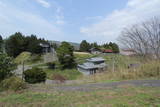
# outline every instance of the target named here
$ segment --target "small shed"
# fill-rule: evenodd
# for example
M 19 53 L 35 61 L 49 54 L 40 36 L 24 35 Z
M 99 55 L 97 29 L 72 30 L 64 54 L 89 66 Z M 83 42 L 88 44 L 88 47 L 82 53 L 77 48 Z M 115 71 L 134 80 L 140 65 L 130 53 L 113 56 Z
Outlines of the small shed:
M 94 58 L 86 59 L 86 62 L 82 64 L 79 64 L 77 68 L 79 68 L 77 69 L 85 75 L 90 75 L 101 72 L 106 71 L 104 70 L 108 67 L 107 66 L 105 62 L 105 59 L 104 59 L 100 57 L 96 57 Z

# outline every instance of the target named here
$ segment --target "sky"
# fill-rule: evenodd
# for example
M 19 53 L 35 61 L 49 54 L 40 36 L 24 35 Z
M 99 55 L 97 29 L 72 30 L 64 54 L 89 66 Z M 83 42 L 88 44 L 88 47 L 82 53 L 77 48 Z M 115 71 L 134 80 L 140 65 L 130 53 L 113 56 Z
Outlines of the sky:
M 25 35 L 29 35 L 34 34 L 39 37 L 44 38 L 48 40 L 65 41 L 75 42 L 79 43 L 83 40 L 86 40 L 90 42 L 96 42 L 100 44 L 112 41 L 112 42 L 116 42 L 121 33 L 123 29 L 127 27 L 144 21 L 154 17 L 160 17 L 160 0 L 0 0 L 0 33 L 5 39 L 16 32 L 21 32 Z

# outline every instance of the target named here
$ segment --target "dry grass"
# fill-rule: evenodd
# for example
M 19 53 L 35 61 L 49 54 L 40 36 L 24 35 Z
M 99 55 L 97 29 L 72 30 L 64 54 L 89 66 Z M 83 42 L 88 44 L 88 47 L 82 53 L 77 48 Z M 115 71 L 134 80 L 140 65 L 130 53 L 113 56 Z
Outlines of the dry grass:
M 93 75 L 87 76 L 85 76 L 82 78 L 83 82 L 110 82 L 115 81 L 126 80 L 145 79 L 160 79 L 160 62 L 158 61 L 151 61 L 153 62 L 149 62 L 141 65 L 140 67 L 136 68 L 129 69 L 125 68 L 117 69 L 116 70 L 114 73 L 112 70 L 109 70 L 105 72 Z

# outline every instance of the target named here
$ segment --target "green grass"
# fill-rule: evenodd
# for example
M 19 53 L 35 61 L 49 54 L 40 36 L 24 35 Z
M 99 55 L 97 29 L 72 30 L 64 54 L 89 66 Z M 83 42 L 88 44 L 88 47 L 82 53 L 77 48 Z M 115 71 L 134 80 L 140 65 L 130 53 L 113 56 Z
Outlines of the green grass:
M 29 52 L 22 52 L 21 54 L 16 57 L 14 61 L 16 62 L 14 63 L 20 64 L 24 61 L 25 61 L 31 58 L 31 53 Z
M 47 74 L 47 78 L 52 80 L 54 75 L 60 74 L 61 75 L 65 77 L 69 80 L 73 80 L 77 79 L 83 75 L 77 70 L 75 69 L 68 69 L 64 70 L 56 69 L 55 70 L 51 69 L 46 69 L 44 70 Z
M 29 107 L 27 106 L 33 107 L 37 107 L 41 106 L 46 107 L 92 107 L 107 107 L 109 106 L 116 107 L 159 107 L 160 105 L 160 88 L 152 87 L 138 87 L 126 86 L 122 86 L 122 87 L 114 89 L 99 90 L 95 91 L 85 92 L 77 92 L 79 91 L 72 92 L 59 92 L 55 91 L 51 93 L 28 92 L 18 93 L 9 93 L 11 94 L 4 93 L 0 93 L 0 105 L 11 106 L 24 106 Z
M 98 55 L 86 54 L 74 54 L 75 58 L 77 63 L 80 64 L 84 63 L 87 58 L 97 57 L 96 56 Z
M 42 56 L 37 54 L 32 55 L 30 52 L 23 52 L 14 59 L 15 63 L 19 64 L 23 64 L 21 63 L 25 61 L 25 64 L 31 65 L 32 64 L 38 63 L 43 61 Z

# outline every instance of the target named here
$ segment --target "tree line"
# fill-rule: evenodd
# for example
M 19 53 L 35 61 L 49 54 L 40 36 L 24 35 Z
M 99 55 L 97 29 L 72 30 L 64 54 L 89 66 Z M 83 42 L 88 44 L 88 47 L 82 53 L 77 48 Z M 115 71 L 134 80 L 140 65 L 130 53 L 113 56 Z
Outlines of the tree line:
M 113 53 L 119 53 L 119 48 L 118 44 L 110 42 L 111 43 L 107 43 L 100 45 L 98 45 L 95 41 L 94 43 L 90 43 L 85 40 L 83 40 L 80 44 L 80 51 L 85 52 L 90 52 L 90 49 L 94 48 L 98 49 L 102 51 L 106 49 L 109 49 L 113 51 Z
M 27 51 L 32 53 L 33 54 L 40 54 L 42 51 L 42 47 L 38 44 L 43 43 L 48 43 L 47 41 L 41 38 L 37 38 L 37 36 L 36 35 L 26 36 L 19 32 L 16 32 L 16 33 L 12 35 L 8 38 L 4 40 L 3 40 L 1 36 L 0 38 L 0 42 L 1 52 L 2 50 L 2 43 L 5 42 L 4 45 L 5 43 L 5 50 L 8 55 L 12 57 L 16 57 L 17 56 L 22 52 Z

